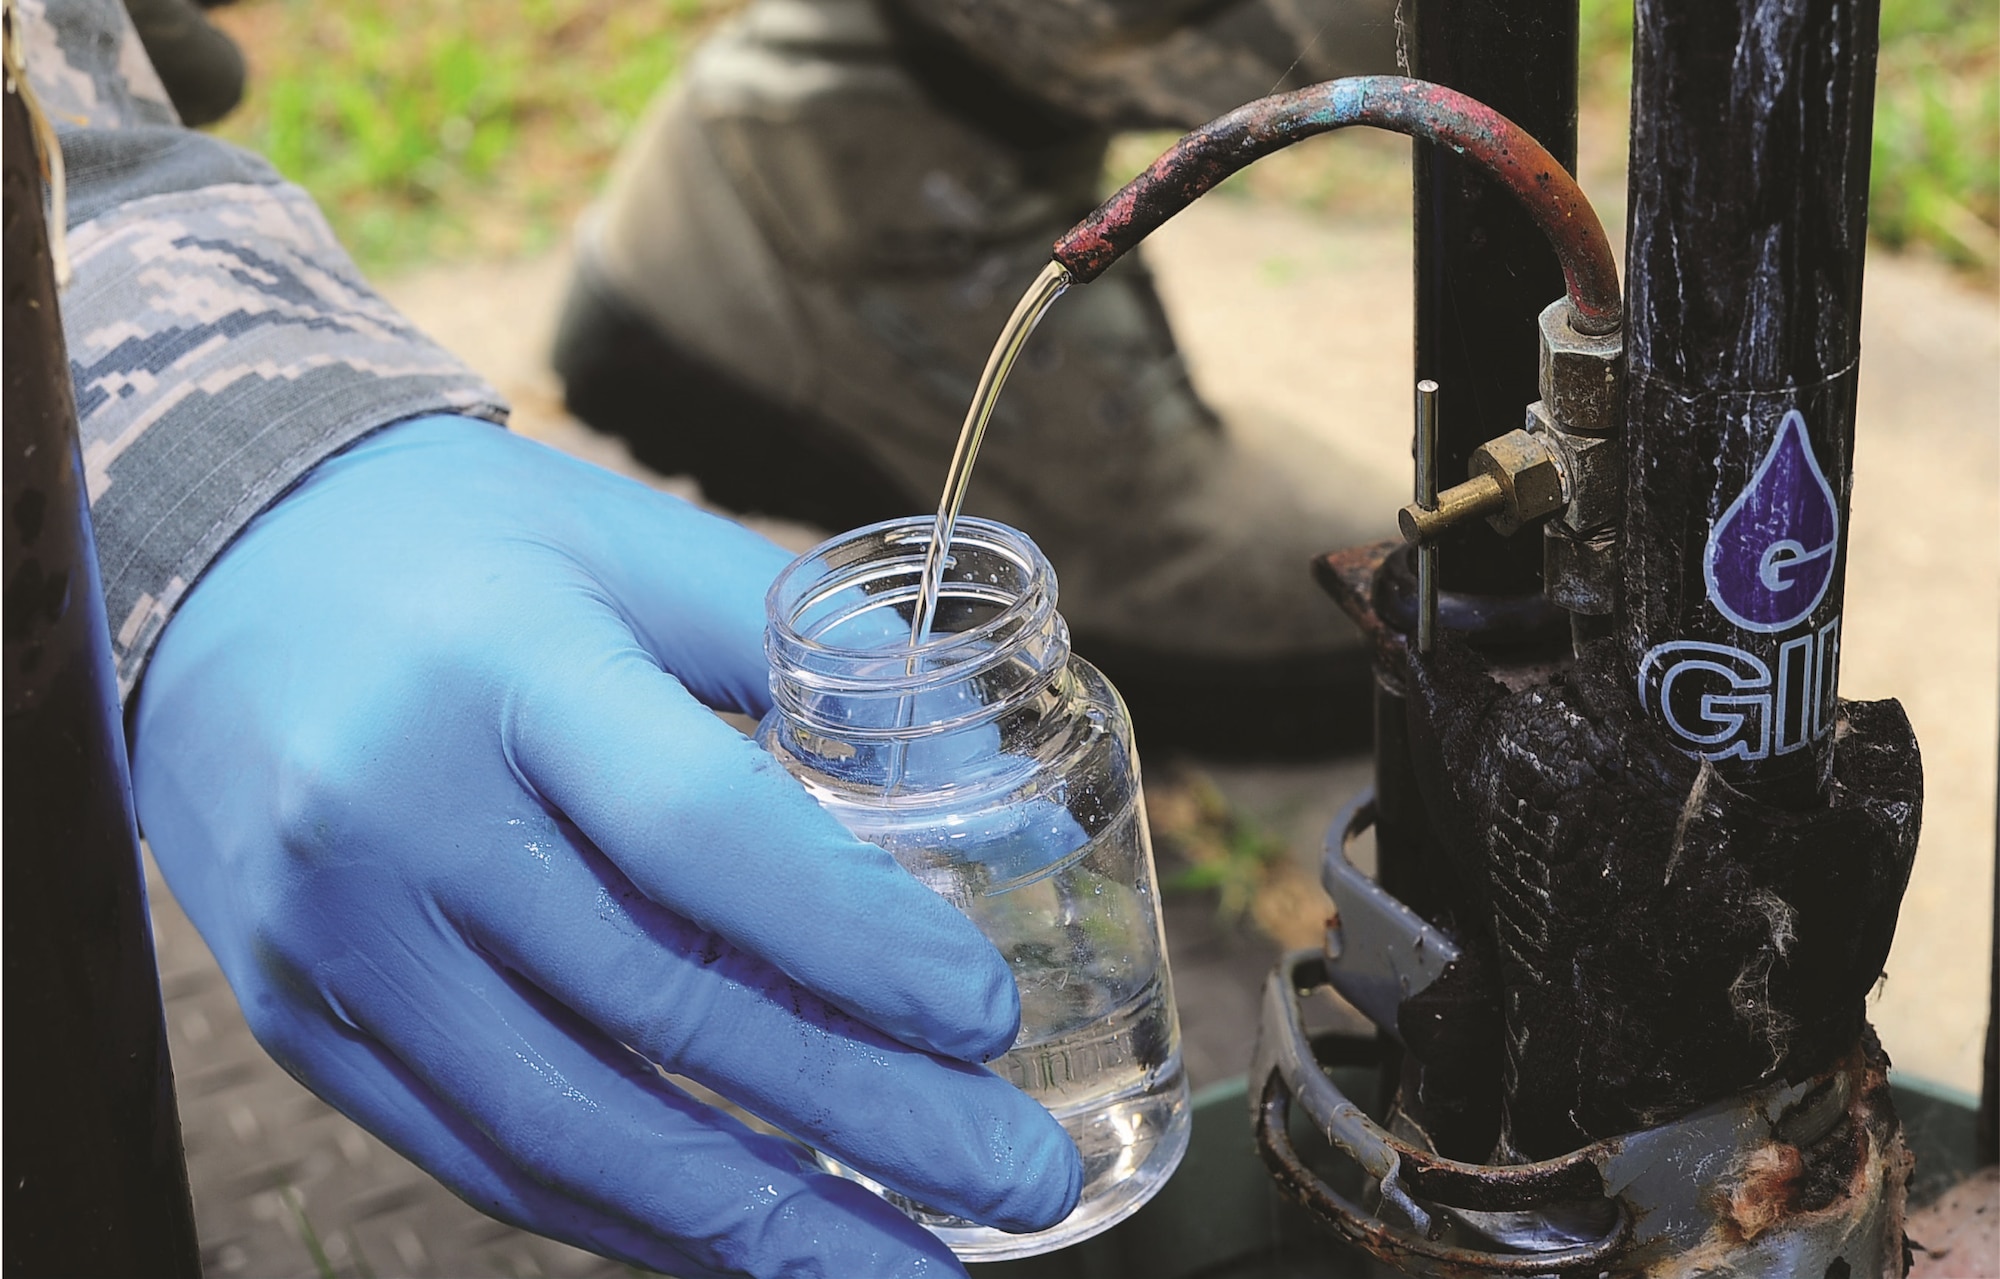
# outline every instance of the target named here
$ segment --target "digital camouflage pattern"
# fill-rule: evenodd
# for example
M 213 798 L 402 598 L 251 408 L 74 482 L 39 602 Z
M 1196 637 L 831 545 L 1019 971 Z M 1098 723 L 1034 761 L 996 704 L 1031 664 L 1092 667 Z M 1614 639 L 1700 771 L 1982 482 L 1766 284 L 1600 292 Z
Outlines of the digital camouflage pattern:
M 67 181 L 69 284 L 61 303 L 80 426 L 82 451 L 121 695 L 129 695 L 166 620 L 207 566 L 249 522 L 323 459 L 380 426 L 442 410 L 504 422 L 507 406 L 492 386 L 414 328 L 367 285 L 307 195 L 254 155 L 181 127 L 119 0 L 18 0 L 16 11 L 28 77 L 60 140 Z

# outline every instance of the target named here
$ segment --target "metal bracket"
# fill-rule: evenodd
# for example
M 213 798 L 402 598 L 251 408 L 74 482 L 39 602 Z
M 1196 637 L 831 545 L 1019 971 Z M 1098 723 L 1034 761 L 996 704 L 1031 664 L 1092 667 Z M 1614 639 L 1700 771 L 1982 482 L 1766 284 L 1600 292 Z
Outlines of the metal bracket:
M 1375 822 L 1375 795 L 1372 787 L 1364 789 L 1340 814 L 1328 831 L 1320 879 L 1336 910 L 1327 927 L 1324 957 L 1327 982 L 1379 1027 L 1398 1038 L 1398 1009 L 1403 1002 L 1430 986 L 1461 953 L 1456 943 L 1400 902 L 1355 866 L 1345 850 Z
M 1331 981 L 1323 955 L 1295 950 L 1267 978 L 1250 1078 L 1251 1117 L 1259 1152 L 1283 1193 L 1325 1226 L 1378 1259 L 1421 1279 L 1468 1279 L 1479 1276 L 1619 1274 L 1647 1279 L 1694 1279 L 1723 1272 L 1742 1279 L 1789 1279 L 1833 1273 L 1872 1277 L 1900 1273 L 1901 1231 L 1885 1193 L 1908 1161 L 1880 1063 L 1858 1053 L 1831 1072 L 1794 1084 L 1775 1082 L 1719 1102 L 1667 1124 L 1594 1143 L 1560 1158 L 1529 1164 L 1473 1164 L 1442 1157 L 1394 1136 L 1349 1099 L 1319 1065 L 1305 1028 L 1299 996 Z M 1361 1166 L 1383 1210 L 1371 1212 L 1328 1184 L 1298 1155 L 1288 1128 L 1296 1102 L 1325 1140 Z M 1851 1168 L 1833 1199 L 1809 1212 L 1775 1212 L 1819 1159 Z
M 1468 1275 L 1595 1275 L 1624 1248 L 1632 1232 L 1632 1217 L 1622 1203 L 1608 1204 L 1611 1225 L 1601 1236 L 1580 1245 L 1540 1251 L 1506 1253 L 1439 1242 L 1456 1212 L 1483 1213 L 1531 1212 L 1605 1199 L 1603 1176 L 1589 1149 L 1533 1165 L 1487 1166 L 1446 1159 L 1397 1139 L 1347 1098 L 1313 1059 L 1296 994 L 1328 981 L 1323 957 L 1307 950 L 1289 954 L 1266 982 L 1257 1048 L 1251 1071 L 1252 1118 L 1259 1150 L 1282 1190 L 1325 1225 L 1377 1257 L 1415 1276 L 1460 1279 Z M 1322 1134 L 1361 1166 L 1408 1225 L 1396 1225 L 1356 1205 L 1308 1169 L 1291 1144 L 1288 1126 L 1291 1105 L 1296 1099 Z
M 1329 985 L 1393 1035 L 1401 1003 L 1436 981 L 1461 954 L 1455 942 L 1388 894 L 1354 865 L 1347 847 L 1375 821 L 1372 787 L 1352 801 L 1329 828 L 1321 880 L 1336 906 L 1323 954 L 1303 949 L 1287 955 L 1266 980 L 1248 1092 L 1258 1148 L 1284 1194 L 1342 1237 L 1410 1275 L 1454 1279 L 1485 1275 L 1596 1275 L 1615 1265 L 1619 1275 L 1674 1279 L 1724 1272 L 1746 1279 L 1776 1279 L 1844 1272 L 1857 1278 L 1894 1273 L 1902 1242 L 1883 1192 L 1906 1158 L 1879 1060 L 1858 1049 L 1835 1069 L 1798 1083 L 1770 1082 L 1656 1127 L 1603 1140 L 1556 1159 L 1526 1164 L 1474 1164 L 1446 1158 L 1389 1132 L 1343 1093 L 1320 1065 L 1305 1027 L 1302 998 Z M 1379 1204 L 1372 1212 L 1326 1183 L 1298 1155 L 1288 1126 L 1296 1103 L 1326 1140 L 1361 1167 Z M 1815 1162 L 1848 1170 L 1841 1192 L 1807 1212 L 1773 1212 Z

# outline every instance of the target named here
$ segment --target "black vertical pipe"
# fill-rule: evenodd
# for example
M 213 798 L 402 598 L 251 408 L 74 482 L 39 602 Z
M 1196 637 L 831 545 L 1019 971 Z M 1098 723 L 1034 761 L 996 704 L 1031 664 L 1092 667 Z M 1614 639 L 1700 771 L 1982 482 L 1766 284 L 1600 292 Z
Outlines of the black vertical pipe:
M 1538 397 L 1538 314 L 1564 292 L 1563 274 L 1546 238 L 1509 194 L 1450 150 L 1417 141 L 1413 153 L 1416 375 L 1439 382 L 1439 477 L 1447 486 L 1465 478 L 1468 458 L 1478 446 L 1522 425 L 1525 407 Z M 1467 93 L 1527 129 L 1565 167 L 1576 168 L 1577 0 L 1406 0 L 1409 74 Z M 1453 902 L 1461 898 L 1424 805 L 1408 746 L 1404 691 L 1398 671 L 1380 669 L 1375 690 L 1376 875 L 1385 888 L 1432 922 L 1453 928 Z M 1489 596 L 1541 595 L 1541 538 L 1502 538 L 1481 520 L 1447 534 L 1439 549 L 1439 585 L 1444 589 Z M 1482 1158 L 1497 1127 L 1498 1079 L 1479 1079 L 1483 1060 L 1451 1060 L 1417 1066 L 1433 1072 L 1437 1104 L 1424 1118 L 1436 1139 L 1455 1156 Z M 1405 1107 L 1416 1106 L 1400 1042 L 1384 1032 L 1382 1084 L 1386 1096 L 1403 1086 Z M 1517 631 L 1489 639 L 1519 649 L 1525 642 Z
M 1989 1017 L 1984 1054 L 1981 1094 L 1977 1115 L 1977 1158 L 1982 1165 L 2000 1163 L 2000 863 L 1995 866 L 1994 904 L 1990 942 Z M 2000 806 L 1996 806 L 1996 857 L 2000 857 Z
M 1555 253 L 1516 201 L 1462 158 L 1443 148 L 1420 142 L 1414 148 L 1416 268 L 1416 376 L 1440 383 L 1440 478 L 1448 486 L 1465 478 L 1468 459 L 1478 445 L 1522 426 L 1525 406 L 1538 398 L 1538 314 L 1564 292 Z M 1528 131 L 1565 167 L 1575 170 L 1577 111 L 1577 0 L 1415 0 L 1408 27 L 1411 75 L 1454 88 L 1492 107 Z M 1539 536 L 1501 537 L 1482 521 L 1473 521 L 1440 541 L 1440 585 L 1445 589 L 1492 595 L 1539 593 L 1543 548 Z
M 1627 438 L 1630 448 L 1621 630 L 1632 680 L 1648 711 L 1684 751 L 1711 759 L 1726 779 L 1770 801 L 1800 808 L 1815 803 L 1831 770 L 1852 454 L 1879 0 L 1639 0 L 1636 10 L 1627 265 Z
M 1539 313 L 1564 292 L 1563 274 L 1546 237 L 1509 193 L 1450 150 L 1419 141 L 1413 151 L 1416 374 L 1439 382 L 1439 477 L 1447 486 L 1464 479 L 1468 460 L 1478 446 L 1522 425 L 1526 406 L 1539 397 Z M 1406 0 L 1409 73 L 1469 94 L 1526 128 L 1556 159 L 1574 171 L 1576 154 L 1577 0 Z M 1377 680 L 1376 761 L 1378 874 L 1383 885 L 1427 917 L 1437 921 L 1446 907 L 1436 877 L 1435 839 L 1428 831 L 1402 733 L 1400 680 L 1395 672 L 1383 672 Z M 1439 578 L 1442 589 L 1494 596 L 1540 595 L 1542 552 L 1539 536 L 1502 537 L 1480 520 L 1449 533 L 1440 543 Z M 1518 648 L 1523 637 L 1510 631 L 1501 642 Z
M 129 786 L 126 754 L 81 468 L 74 408 L 44 220 L 36 151 L 23 101 L 10 83 L 4 98 L 4 485 L 4 889 L 5 1030 L 7 1039 L 4 1271 L 10 1275 L 199 1276 L 200 1268 Z

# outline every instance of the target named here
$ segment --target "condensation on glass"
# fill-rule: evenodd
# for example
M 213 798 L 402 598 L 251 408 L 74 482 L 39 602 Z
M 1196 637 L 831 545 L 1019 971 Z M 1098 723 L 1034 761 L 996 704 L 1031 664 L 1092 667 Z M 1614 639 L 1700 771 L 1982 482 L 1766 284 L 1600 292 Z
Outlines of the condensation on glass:
M 1076 1142 L 1085 1162 L 1081 1202 L 1068 1219 L 1046 1232 L 1014 1235 L 935 1211 L 822 1158 L 828 1168 L 870 1185 L 972 1261 L 1028 1256 L 1076 1242 L 1122 1221 L 1156 1193 L 1186 1152 L 1190 1112 L 1137 759 L 1126 709 L 1103 675 L 1071 653 L 1050 564 L 1025 534 L 974 518 L 957 523 L 931 637 L 913 649 L 909 635 L 933 522 L 927 517 L 885 522 L 839 536 L 796 560 L 775 583 L 767 600 L 774 704 L 758 738 L 849 831 L 888 850 L 910 872 L 973 919 L 1009 962 L 1020 992 L 1023 1024 L 1015 1046 L 990 1067 L 1048 1107 Z

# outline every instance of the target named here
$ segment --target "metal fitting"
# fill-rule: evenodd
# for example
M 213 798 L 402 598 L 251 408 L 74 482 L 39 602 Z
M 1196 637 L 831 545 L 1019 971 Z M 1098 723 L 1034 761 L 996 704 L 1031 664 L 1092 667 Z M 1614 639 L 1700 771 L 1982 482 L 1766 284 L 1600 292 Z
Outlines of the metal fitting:
M 1549 444 L 1562 471 L 1565 502 L 1556 520 L 1572 529 L 1585 534 L 1616 524 L 1624 504 L 1623 444 L 1611 437 L 1575 433 L 1564 429 L 1550 411 L 1547 401 L 1537 401 L 1526 408 L 1526 431 Z
M 1563 472 L 1566 502 L 1560 513 L 1544 525 L 1544 594 L 1550 601 L 1573 613 L 1605 617 L 1613 612 L 1618 581 L 1617 523 L 1624 501 L 1623 446 L 1617 438 L 1569 432 L 1561 428 L 1545 401 L 1527 406 L 1527 429 L 1532 436 L 1547 443 Z
M 1539 314 L 1541 400 L 1527 407 L 1526 428 L 1483 444 L 1468 461 L 1468 481 L 1438 494 L 1434 506 L 1414 502 L 1400 512 L 1399 523 L 1406 539 L 1425 546 L 1457 524 L 1482 516 L 1504 537 L 1550 514 L 1573 532 L 1593 536 L 1616 523 L 1624 500 L 1623 453 L 1615 438 L 1622 421 L 1623 342 L 1618 333 L 1596 337 L 1573 328 L 1571 302 L 1563 297 Z
M 1524 525 L 1562 508 L 1567 499 L 1563 470 L 1549 441 L 1518 429 L 1478 447 L 1468 462 L 1469 480 L 1439 494 L 1435 510 L 1427 510 L 1415 503 L 1403 507 L 1398 522 L 1407 541 L 1427 543 L 1455 525 L 1483 515 L 1501 535 L 1511 535 Z
M 1559 299 L 1545 309 L 1539 316 L 1540 348 L 1539 388 L 1541 396 L 1564 431 L 1590 435 L 1612 435 L 1622 426 L 1624 349 L 1620 331 L 1596 337 L 1579 332 L 1571 325 L 1572 310 L 1568 298 Z
M 1511 535 L 1524 525 L 1563 508 L 1570 498 L 1562 465 L 1549 439 L 1516 430 L 1478 447 L 1468 462 L 1469 474 L 1488 475 L 1498 482 L 1504 493 L 1504 504 L 1500 510 L 1487 516 L 1489 524 L 1502 535 Z
M 1434 505 L 1429 508 L 1414 502 L 1403 507 L 1398 515 L 1399 527 L 1406 540 L 1421 545 L 1431 542 L 1456 525 L 1497 511 L 1505 505 L 1505 492 L 1497 480 L 1487 475 L 1480 475 L 1469 481 L 1440 492 Z
M 1614 528 L 1587 534 L 1577 532 L 1554 520 L 1544 526 L 1544 594 L 1552 603 L 1571 612 L 1591 616 L 1610 616 L 1614 611 L 1619 580 L 1618 536 Z

